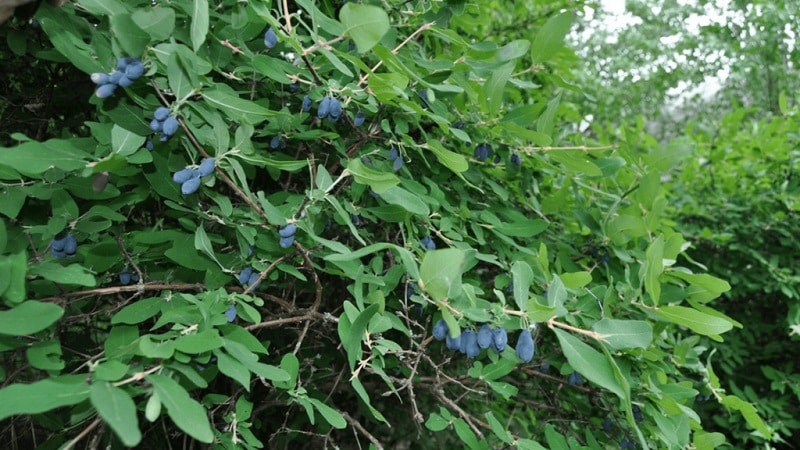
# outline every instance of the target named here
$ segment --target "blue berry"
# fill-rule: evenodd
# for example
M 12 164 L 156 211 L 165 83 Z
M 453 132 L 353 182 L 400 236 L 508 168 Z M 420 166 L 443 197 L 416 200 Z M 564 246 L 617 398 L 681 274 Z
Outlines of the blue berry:
M 394 147 L 392 146 L 389 151 L 389 159 L 393 161 L 397 159 L 398 159 L 399 155 L 398 150 Z
M 296 231 L 297 228 L 295 224 L 291 223 L 279 229 L 279 234 L 281 238 L 285 238 L 290 237 L 295 235 Z
M 431 238 L 430 236 L 426 236 L 421 239 L 421 244 L 425 249 L 429 250 L 433 250 L 437 247 L 436 246 L 434 242 Z
M 508 341 L 507 332 L 502 328 L 496 328 L 492 330 L 493 337 L 492 346 L 496 353 L 502 353 L 506 346 Z
M 399 157 L 393 161 L 393 170 L 396 171 L 400 170 L 402 168 L 403 164 L 403 159 Z
M 463 340 L 465 349 L 465 353 L 469 359 L 474 359 L 480 354 L 480 350 L 479 346 L 477 342 L 477 335 L 473 330 L 468 330 L 464 332 L 464 336 Z
M 450 333 L 447 333 L 445 339 L 446 345 L 448 349 L 453 350 L 459 350 L 461 345 L 461 341 L 463 333 L 457 337 L 455 338 L 451 337 Z
M 491 346 L 492 342 L 492 330 L 490 326 L 485 324 L 478 328 L 477 337 L 477 344 L 481 349 L 485 349 Z
M 267 49 L 271 49 L 277 44 L 278 40 L 277 36 L 275 32 L 271 26 L 265 33 L 264 38 L 264 43 Z
M 181 184 L 181 192 L 185 195 L 189 195 L 195 192 L 199 189 L 202 180 L 198 177 L 193 177 Z
M 635 422 L 640 423 L 644 420 L 644 418 L 641 410 L 639 406 L 634 404 L 632 407 L 632 414 L 634 418 Z
M 95 92 L 96 96 L 101 99 L 109 97 L 113 94 L 117 86 L 116 84 L 105 84 L 100 86 L 99 86 Z
M 303 99 L 301 108 L 303 112 L 307 112 L 310 111 L 313 103 L 309 96 L 307 94 Z
M 294 242 L 294 235 L 293 235 L 286 237 L 281 237 L 279 240 L 279 246 L 285 249 L 291 247 Z
M 164 135 L 171 136 L 177 132 L 179 125 L 177 120 L 174 116 L 170 116 L 166 119 L 165 119 L 162 125 L 162 131 Z
M 104 85 L 109 83 L 110 82 L 110 78 L 108 74 L 104 73 L 93 73 L 92 75 L 91 73 L 91 78 L 92 82 L 98 85 Z
M 125 70 L 128 65 L 133 64 L 140 61 L 136 58 L 130 57 L 125 57 L 121 58 L 118 58 L 116 68 L 121 71 Z
M 436 323 L 433 328 L 433 335 L 435 339 L 440 341 L 444 339 L 448 334 L 449 330 L 447 325 L 444 319 L 440 319 Z
M 604 432 L 609 433 L 612 431 L 612 425 L 613 425 L 612 421 L 610 417 L 605 418 L 605 419 L 603 423 L 603 428 Z
M 516 166 L 520 166 L 521 164 L 521 159 L 519 155 L 520 154 L 513 153 L 510 158 L 510 162 Z
M 259 283 L 258 280 L 260 273 L 256 271 L 253 271 L 249 277 L 247 281 L 248 287 L 250 287 L 252 291 L 253 290 L 257 289 L 260 285 L 260 281 Z
M 300 85 L 299 82 L 293 82 L 289 87 L 289 88 L 290 93 L 295 93 L 300 89 Z
M 234 305 L 231 305 L 224 313 L 229 323 L 233 322 L 235 319 L 237 314 L 236 309 Z
M 274 136 L 271 140 L 270 144 L 270 148 L 275 149 L 281 147 L 281 142 L 282 140 L 280 136 Z
M 332 98 L 330 104 L 328 113 L 328 117 L 330 121 L 334 121 L 338 120 L 341 115 L 342 111 L 342 105 L 338 99 Z
M 204 158 L 201 162 L 197 171 L 200 177 L 207 176 L 214 172 L 215 164 L 215 158 Z
M 125 76 L 131 80 L 135 80 L 142 76 L 144 72 L 144 66 L 140 61 L 136 60 L 136 61 L 128 65 L 125 69 Z
M 325 96 L 323 98 L 318 106 L 317 114 L 318 118 L 322 119 L 328 116 L 330 110 L 330 106 L 332 99 L 330 96 Z
M 518 339 L 517 345 L 515 351 L 517 356 L 525 363 L 529 363 L 533 358 L 535 351 L 535 345 L 531 335 L 530 330 L 527 329 L 522 331 Z
M 150 122 L 149 126 L 152 131 L 157 132 L 161 131 L 163 126 L 163 122 L 158 120 L 159 119 L 155 118 Z
M 122 285 L 126 285 L 130 284 L 131 280 L 131 274 L 128 270 L 127 267 L 120 272 L 118 277 L 119 281 Z
M 154 145 L 152 141 L 149 138 L 145 143 L 145 147 L 148 151 L 152 151 L 154 149 Z
M 247 267 L 241 271 L 238 278 L 241 285 L 247 284 L 246 283 L 253 271 L 251 267 Z
M 130 87 L 134 82 L 135 81 L 131 79 L 124 75 L 123 75 L 118 82 L 118 85 L 122 87 Z
M 120 71 L 113 71 L 109 76 L 109 83 L 111 84 L 118 85 L 120 81 L 124 75 L 124 72 Z
M 182 184 L 191 179 L 199 176 L 196 169 L 187 167 L 187 168 L 181 170 L 173 174 L 173 181 L 176 183 Z
M 68 256 L 74 256 L 77 250 L 77 240 L 72 234 L 68 234 L 65 239 L 64 249 L 64 253 Z
M 162 106 L 163 107 L 158 107 L 155 111 L 153 115 L 155 119 L 161 122 L 165 121 L 170 114 L 170 109 Z
M 364 123 L 365 119 L 365 113 L 360 110 L 355 114 L 353 122 L 354 126 L 358 127 L 360 126 Z
M 572 385 L 582 385 L 584 382 L 583 378 L 580 373 L 576 372 L 574 372 L 569 375 L 568 379 L 568 383 Z

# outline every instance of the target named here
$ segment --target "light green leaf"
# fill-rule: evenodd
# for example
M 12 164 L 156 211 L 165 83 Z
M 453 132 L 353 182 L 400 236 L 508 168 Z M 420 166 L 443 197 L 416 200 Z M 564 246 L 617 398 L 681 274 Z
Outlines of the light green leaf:
M 655 310 L 654 314 L 661 319 L 684 326 L 699 334 L 708 336 L 715 340 L 719 341 L 723 340 L 718 335 L 728 331 L 734 326 L 730 321 L 723 318 L 704 313 L 691 308 L 680 306 L 663 306 Z
M 519 309 L 524 312 L 527 308 L 530 285 L 533 280 L 533 271 L 527 263 L 523 261 L 516 261 L 512 264 L 511 271 L 513 279 L 513 293 L 514 299 Z
M 531 237 L 541 233 L 548 228 L 548 223 L 541 219 L 530 219 L 507 223 L 501 223 L 494 226 L 495 230 L 507 236 L 516 237 Z
M 9 310 L 0 311 L 0 334 L 16 336 L 21 336 L 33 334 L 46 329 L 58 320 L 64 314 L 64 310 L 58 305 L 51 303 L 46 303 L 33 300 L 28 300 Z
M 162 404 L 166 407 L 169 418 L 185 433 L 201 442 L 212 443 L 214 439 L 214 434 L 211 428 L 205 408 L 195 400 L 191 398 L 185 389 L 177 382 L 165 375 L 153 374 L 147 376 L 146 380 L 152 384 Z
M 166 5 L 162 4 L 158 8 L 142 9 L 138 9 L 134 11 L 131 17 L 138 27 L 150 35 L 153 40 L 165 40 L 173 35 L 175 24 L 175 11 Z
M 596 350 L 571 334 L 557 328 L 552 329 L 557 335 L 562 351 L 570 365 L 584 377 L 594 383 L 612 392 L 622 399 L 626 398 L 624 389 L 616 378 L 613 369 L 606 356 Z
M 439 301 L 444 300 L 452 295 L 460 292 L 461 288 L 461 277 L 466 255 L 464 251 L 459 249 L 451 248 L 450 249 L 436 250 L 426 252 L 420 267 L 420 287 L 428 293 L 434 300 Z
M 209 7 L 208 0 L 194 0 L 193 8 L 192 12 L 191 35 L 193 49 L 196 53 L 201 48 L 205 41 L 209 26 Z
M 398 186 L 394 186 L 380 193 L 380 198 L 388 203 L 398 205 L 407 211 L 413 214 L 423 216 L 428 216 L 430 213 L 428 206 L 417 196 Z
M 0 165 L 5 165 L 24 175 L 37 176 L 52 168 L 58 168 L 68 172 L 85 167 L 84 159 L 88 159 L 88 155 L 74 146 L 69 140 L 52 139 L 44 142 L 26 142 L 16 147 L 6 148 L 0 148 Z
M 487 105 L 487 110 L 489 114 L 495 114 L 500 108 L 503 98 L 504 89 L 516 65 L 513 61 L 501 66 L 492 71 L 491 75 L 484 85 L 484 94 L 483 98 Z
M 223 351 L 215 351 L 214 354 L 217 358 L 217 366 L 221 373 L 238 382 L 246 391 L 250 392 L 250 371 L 240 362 Z
M 143 145 L 146 139 L 144 136 L 141 136 L 131 132 L 120 126 L 115 124 L 112 129 L 111 134 L 113 151 L 123 156 L 127 156 L 131 155 L 140 149 Z
M 693 441 L 696 450 L 713 450 L 723 445 L 726 440 L 724 434 L 716 432 L 708 433 L 699 430 L 694 432 Z
M 255 103 L 224 92 L 220 90 L 212 89 L 203 91 L 202 96 L 213 106 L 220 109 L 227 115 L 229 119 L 235 122 L 244 121 L 252 125 L 260 123 L 269 118 L 281 115 L 278 113 L 274 112 Z
M 89 387 L 86 383 L 86 374 L 79 375 L 65 375 L 53 377 L 29 384 L 12 384 L 0 390 L 0 421 L 13 415 L 30 414 L 39 414 L 59 407 L 77 404 L 89 397 Z
M 756 409 L 752 404 L 745 401 L 734 395 L 723 395 L 721 403 L 728 408 L 739 411 L 750 426 L 754 428 L 764 436 L 768 441 L 772 435 L 772 429 L 763 422 Z
M 5 303 L 10 306 L 16 305 L 22 303 L 26 298 L 26 270 L 28 267 L 26 251 L 23 250 L 17 253 L 5 256 L 0 256 L 0 298 L 4 299 Z
M 545 62 L 552 58 L 557 51 L 563 46 L 564 40 L 571 26 L 572 18 L 572 13 L 568 11 L 553 17 L 549 19 L 545 25 L 538 31 L 531 48 L 531 55 L 533 62 L 538 63 Z
M 179 337 L 174 341 L 176 350 L 189 354 L 198 354 L 207 352 L 219 348 L 223 346 L 223 342 L 217 329 L 208 329 L 194 334 L 186 334 Z
M 399 184 L 399 178 L 392 173 L 380 172 L 366 166 L 361 162 L 360 158 L 354 158 L 349 160 L 347 169 L 354 177 L 357 183 L 369 185 L 375 193 L 381 194 L 390 188 Z
M 390 28 L 389 18 L 385 9 L 377 6 L 352 3 L 347 2 L 340 11 L 339 18 L 345 28 L 344 34 L 352 38 L 355 43 L 359 53 L 365 53 L 378 43 Z
M 138 425 L 136 405 L 127 392 L 107 382 L 97 381 L 91 384 L 90 393 L 90 401 L 100 416 L 114 431 L 125 446 L 132 447 L 138 445 L 142 437 Z
M 632 320 L 620 320 L 604 318 L 593 325 L 592 329 L 603 336 L 602 340 L 614 351 L 627 348 L 647 348 L 651 345 L 653 331 L 651 325 L 644 321 Z
M 659 236 L 655 241 L 651 242 L 646 251 L 646 259 L 643 266 L 644 270 L 644 284 L 648 294 L 652 300 L 654 305 L 658 305 L 660 300 L 661 288 L 660 276 L 664 269 L 663 264 L 664 241 L 663 236 Z
M 214 250 L 209 238 L 202 225 L 196 229 L 194 240 L 194 245 L 195 249 L 199 250 L 206 254 L 213 260 L 219 264 L 219 263 L 214 252 Z
M 427 143 L 427 147 L 434 153 L 442 164 L 455 173 L 458 174 L 467 170 L 469 166 L 466 158 L 462 155 L 451 151 L 447 149 L 439 142 L 435 140 L 429 140 Z
M 345 419 L 341 413 L 327 405 L 323 402 L 310 396 L 308 399 L 330 425 L 335 428 L 339 429 L 343 429 L 346 427 L 346 423 Z
M 82 266 L 78 264 L 71 264 L 66 266 L 53 262 L 47 261 L 40 264 L 29 267 L 31 275 L 39 276 L 47 280 L 59 283 L 71 285 L 77 285 L 89 287 L 93 287 L 97 285 L 97 281 L 92 273 Z
M 150 36 L 135 23 L 130 14 L 115 14 L 110 18 L 111 29 L 116 39 L 126 54 L 135 57 L 142 55 L 146 47 L 150 41 Z

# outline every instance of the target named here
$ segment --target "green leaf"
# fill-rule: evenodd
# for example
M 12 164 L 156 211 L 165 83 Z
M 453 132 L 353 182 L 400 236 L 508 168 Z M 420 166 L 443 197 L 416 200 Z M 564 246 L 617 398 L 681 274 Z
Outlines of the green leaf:
M 572 20 L 572 13 L 568 11 L 553 17 L 549 19 L 546 23 L 538 32 L 531 47 L 531 56 L 534 63 L 541 63 L 550 60 L 563 45 L 564 40 L 570 29 Z
M 146 380 L 152 384 L 161 402 L 166 408 L 170 418 L 180 429 L 198 441 L 206 443 L 212 443 L 214 439 L 214 434 L 211 428 L 205 408 L 199 403 L 190 397 L 186 390 L 177 382 L 165 375 L 152 374 L 147 376 Z
M 763 422 L 756 409 L 752 404 L 745 401 L 734 395 L 723 395 L 721 403 L 728 408 L 739 411 L 750 426 L 754 428 L 764 436 L 768 441 L 772 435 L 772 429 Z
M 388 203 L 398 205 L 410 213 L 422 216 L 428 216 L 430 213 L 428 206 L 417 196 L 398 186 L 393 186 L 380 193 L 380 198 Z
M 515 62 L 509 62 L 499 67 L 492 71 L 491 75 L 484 85 L 484 94 L 483 99 L 487 105 L 487 110 L 489 114 L 495 114 L 500 108 L 503 98 L 504 89 L 516 65 Z
M 514 299 L 520 311 L 526 311 L 527 307 L 530 286 L 533 280 L 533 271 L 527 263 L 523 261 L 516 261 L 512 264 L 511 271 L 513 282 L 513 293 Z
M 527 220 L 522 220 L 509 223 L 501 223 L 494 226 L 494 229 L 501 233 L 511 237 L 531 237 L 539 234 L 548 228 L 548 223 L 541 219 L 529 219 Z
M 715 340 L 722 341 L 719 335 L 728 331 L 734 326 L 730 321 L 723 318 L 704 313 L 691 308 L 680 306 L 663 306 L 654 310 L 654 313 L 658 318 L 684 326 L 699 334 L 708 336 Z
M 208 0 L 194 0 L 191 18 L 192 18 L 191 27 L 191 37 L 193 49 L 196 53 L 203 45 L 209 28 L 209 7 Z
M 219 334 L 218 330 L 214 329 L 208 329 L 194 334 L 186 334 L 179 337 L 174 341 L 176 350 L 189 354 L 198 354 L 207 352 L 219 348 L 223 346 L 223 341 Z
M 217 366 L 221 373 L 238 382 L 246 391 L 250 392 L 250 371 L 240 362 L 223 351 L 215 351 L 214 354 L 217 358 Z
M 194 245 L 195 249 L 199 250 L 206 254 L 213 260 L 219 264 L 217 259 L 212 245 L 202 225 L 196 229 L 194 240 Z
M 426 252 L 420 267 L 420 288 L 427 292 L 435 301 L 442 301 L 454 294 L 460 293 L 461 287 L 461 275 L 464 268 L 466 253 L 461 249 L 449 248 L 451 249 L 435 250 Z
M 131 17 L 138 27 L 150 35 L 153 40 L 165 40 L 173 35 L 175 24 L 175 11 L 171 8 L 161 4 L 158 8 L 142 9 L 138 9 L 134 11 Z
M 390 28 L 389 18 L 385 9 L 377 6 L 352 3 L 347 2 L 342 8 L 339 14 L 339 18 L 345 29 L 344 34 L 352 38 L 355 43 L 359 53 L 365 53 L 378 43 Z
M 362 356 L 361 344 L 365 337 L 365 333 L 370 320 L 380 309 L 380 304 L 374 304 L 361 311 L 356 319 L 350 327 L 345 336 L 340 336 L 343 345 L 348 356 L 348 362 L 350 363 L 351 371 L 354 370 L 355 364 Z
M 553 329 L 557 336 L 563 353 L 572 368 L 579 372 L 582 376 L 596 384 L 612 392 L 622 399 L 626 398 L 625 392 L 623 387 L 615 377 L 613 369 L 606 356 L 591 347 L 569 333 L 557 328 Z
M 17 253 L 5 256 L 0 256 L 0 297 L 4 299 L 7 305 L 12 306 L 22 303 L 26 298 L 26 271 L 28 265 L 26 252 L 24 250 Z M 3 330 L 0 330 L 1 335 Z
M 663 264 L 664 241 L 663 236 L 659 236 L 655 241 L 651 242 L 646 251 L 646 259 L 643 266 L 644 270 L 644 284 L 648 294 L 652 300 L 654 305 L 658 305 L 660 300 L 661 288 L 660 276 L 664 269 Z
M 138 424 L 136 406 L 127 392 L 107 382 L 101 381 L 92 383 L 90 390 L 90 401 L 100 416 L 114 431 L 125 446 L 132 447 L 138 445 L 142 437 Z
M 0 334 L 16 336 L 21 336 L 33 334 L 46 329 L 63 316 L 64 310 L 58 305 L 51 303 L 45 303 L 33 300 L 28 300 L 9 310 L 0 311 Z
M 92 273 L 82 266 L 78 264 L 72 264 L 64 266 L 55 262 L 46 261 L 40 264 L 31 266 L 30 271 L 31 275 L 42 277 L 44 279 L 58 283 L 69 285 L 76 285 L 89 287 L 93 287 L 97 285 L 97 281 Z
M 151 318 L 160 312 L 165 300 L 158 297 L 153 297 L 140 300 L 132 303 L 125 307 L 114 315 L 111 320 L 112 325 L 120 323 L 127 324 L 136 324 L 141 323 Z
M 232 121 L 244 121 L 252 125 L 256 125 L 269 118 L 280 115 L 251 101 L 245 100 L 217 89 L 212 89 L 203 91 L 202 95 L 210 104 L 224 112 Z
M 375 193 L 381 194 L 390 188 L 397 185 L 400 181 L 398 177 L 391 173 L 379 172 L 364 165 L 359 158 L 353 158 L 348 161 L 347 169 L 354 177 L 357 183 L 369 185 Z
M 644 321 L 632 320 L 620 320 L 604 318 L 593 325 L 592 329 L 603 336 L 602 340 L 614 351 L 629 348 L 640 348 L 644 349 L 650 346 L 652 339 L 653 330 L 650 324 Z
M 126 54 L 130 56 L 137 57 L 143 54 L 146 47 L 150 41 L 150 37 L 145 31 L 140 28 L 132 18 L 130 14 L 115 14 L 110 18 L 111 28 L 115 37 Z
M 339 429 L 343 429 L 346 427 L 346 423 L 345 419 L 341 413 L 327 405 L 323 402 L 310 396 L 308 399 L 330 425 L 335 428 Z
M 726 440 L 724 434 L 716 432 L 710 433 L 703 432 L 698 430 L 694 432 L 693 441 L 696 450 L 713 450 L 723 445 Z
M 0 390 L 0 421 L 13 415 L 28 414 L 39 414 L 59 407 L 77 404 L 89 397 L 89 387 L 86 383 L 86 375 L 61 375 L 30 384 L 12 384 Z
M 0 165 L 6 165 L 24 175 L 35 176 L 42 174 L 52 168 L 58 168 L 68 172 L 82 168 L 86 165 L 84 161 L 89 156 L 74 146 L 70 140 L 52 139 L 44 142 L 27 142 L 13 148 L 0 148 Z
M 467 159 L 462 155 L 451 151 L 445 148 L 440 142 L 433 140 L 429 140 L 427 143 L 427 148 L 431 150 L 437 157 L 440 162 L 446 167 L 455 173 L 458 174 L 467 170 L 469 166 Z
M 115 124 L 112 128 L 111 134 L 113 151 L 123 156 L 127 156 L 131 155 L 140 149 L 144 145 L 146 138 L 135 133 L 131 132 L 120 126 Z

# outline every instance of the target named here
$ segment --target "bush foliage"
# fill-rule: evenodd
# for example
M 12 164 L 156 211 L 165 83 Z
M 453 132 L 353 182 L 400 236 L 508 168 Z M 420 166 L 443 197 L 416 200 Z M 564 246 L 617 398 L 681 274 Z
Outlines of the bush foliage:
M 61 8 L 41 6 L 35 24 L 16 21 L 1 30 L 14 54 L 7 54 L 10 105 L 3 110 L 5 148 L 0 148 L 0 267 L 3 435 L 16 446 L 52 448 L 90 438 L 103 445 L 164 448 L 194 440 L 221 448 L 582 448 L 716 448 L 726 440 L 698 415 L 697 400 L 713 399 L 767 440 L 773 435 L 747 397 L 722 387 L 707 340 L 718 341 L 740 323 L 716 309 L 713 301 L 731 288 L 686 254 L 690 245 L 671 217 L 676 205 L 661 180 L 695 151 L 688 137 L 661 145 L 638 128 L 598 133 L 597 141 L 573 131 L 584 113 L 563 94 L 582 90 L 572 82 L 576 55 L 562 44 L 580 4 L 516 5 L 500 11 L 493 2 L 290 2 L 179 0 L 168 2 L 81 0 Z M 145 69 L 141 77 L 99 99 L 90 74 L 113 74 L 120 58 L 139 58 Z M 472 346 L 484 325 L 507 332 L 509 345 Z M 161 107 L 180 124 L 175 133 L 165 133 Z M 444 342 L 431 336 L 440 318 L 447 325 Z M 27 110 L 34 94 L 43 107 Z

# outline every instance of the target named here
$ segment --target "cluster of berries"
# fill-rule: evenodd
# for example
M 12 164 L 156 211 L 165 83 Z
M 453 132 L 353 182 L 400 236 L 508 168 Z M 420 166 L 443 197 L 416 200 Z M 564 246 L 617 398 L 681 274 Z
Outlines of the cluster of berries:
M 634 442 L 626 437 L 623 437 L 621 441 L 620 442 L 620 450 L 635 450 L 636 446 Z
M 264 39 L 264 43 L 267 49 L 272 49 L 278 43 L 278 38 L 273 28 L 271 27 L 265 32 Z
M 127 267 L 122 270 L 118 276 L 119 282 L 123 285 L 127 285 L 131 283 L 131 282 L 136 283 L 140 282 L 140 278 L 138 274 L 134 274 L 130 273 Z
M 403 165 L 403 160 L 400 156 L 398 151 L 393 145 L 389 151 L 389 160 L 392 161 L 394 170 L 397 171 L 401 169 Z
M 215 164 L 215 158 L 207 158 L 202 160 L 198 168 L 187 167 L 173 174 L 173 181 L 176 183 L 181 184 L 181 190 L 182 194 L 187 195 L 191 194 L 197 191 L 201 183 L 201 178 L 209 175 L 214 172 Z
M 118 86 L 125 88 L 131 86 L 133 82 L 144 74 L 145 69 L 141 61 L 137 58 L 127 57 L 117 59 L 116 70 L 110 73 L 102 73 L 100 72 L 91 74 L 91 79 L 98 87 L 95 93 L 98 98 L 105 98 L 110 97 Z
M 336 122 L 341 116 L 342 110 L 342 106 L 339 100 L 330 96 L 324 96 L 318 107 L 317 115 L 319 119 L 323 119 L 327 117 L 329 121 Z
M 280 235 L 279 244 L 284 249 L 291 247 L 294 242 L 297 228 L 295 224 L 290 223 L 279 229 L 279 237 Z
M 53 239 L 51 243 L 51 254 L 57 258 L 74 257 L 77 251 L 77 239 L 71 234 L 62 234 Z
M 493 152 L 491 145 L 485 143 L 481 143 L 476 146 L 473 153 L 473 156 L 480 161 L 484 161 L 488 158 L 492 156 Z
M 477 332 L 470 329 L 464 330 L 458 337 L 454 338 L 450 335 L 448 327 L 444 319 L 440 319 L 434 326 L 433 331 L 434 338 L 438 340 L 445 340 L 447 348 L 451 350 L 458 351 L 465 354 L 472 359 L 476 358 L 480 353 L 481 349 L 485 349 L 489 348 L 497 353 L 500 353 L 505 350 L 508 340 L 507 332 L 501 328 L 495 328 L 485 324 L 481 325 Z
M 426 236 L 421 239 L 420 246 L 425 249 L 428 250 L 432 250 L 436 249 L 436 247 L 435 243 L 430 236 Z
M 248 268 L 243 269 L 238 278 L 240 283 L 245 286 L 253 286 L 251 290 L 257 289 L 261 283 L 257 281 L 259 276 L 259 272 L 254 270 L 250 267 L 246 267 Z
M 160 107 L 155 110 L 153 119 L 150 124 L 150 128 L 153 132 L 161 132 L 160 141 L 165 142 L 178 131 L 179 123 L 176 117 L 170 114 L 170 109 L 165 107 Z

